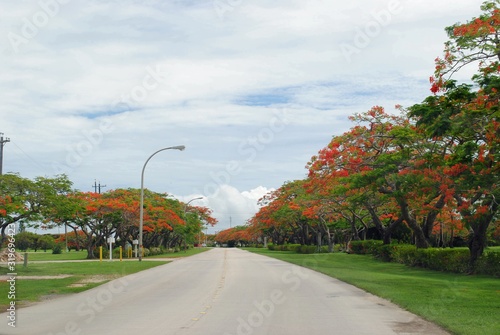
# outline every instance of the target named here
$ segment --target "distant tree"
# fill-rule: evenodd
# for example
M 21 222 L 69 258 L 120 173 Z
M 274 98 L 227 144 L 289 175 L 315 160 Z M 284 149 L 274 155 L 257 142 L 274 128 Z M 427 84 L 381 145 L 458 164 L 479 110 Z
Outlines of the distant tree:
M 5 239 L 5 230 L 11 223 L 16 223 L 24 227 L 25 225 L 35 227 L 40 226 L 45 219 L 48 210 L 57 205 L 63 195 L 70 190 L 71 183 L 65 175 L 61 175 L 54 178 L 37 177 L 34 181 L 22 177 L 17 174 L 5 174 L 0 176 L 0 229 L 2 241 Z
M 55 241 L 54 238 L 50 235 L 43 235 L 38 237 L 38 241 L 37 243 L 39 248 L 41 248 L 45 253 L 48 249 L 52 249 L 55 245 Z
M 37 234 L 30 232 L 25 231 L 15 235 L 15 239 L 16 249 L 20 250 L 21 251 L 25 251 L 29 249 L 34 247 L 39 236 Z

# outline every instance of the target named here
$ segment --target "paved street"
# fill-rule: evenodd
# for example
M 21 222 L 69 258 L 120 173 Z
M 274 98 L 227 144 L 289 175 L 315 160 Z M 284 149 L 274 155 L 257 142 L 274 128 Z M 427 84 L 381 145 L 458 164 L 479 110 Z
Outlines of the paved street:
M 125 334 L 157 335 L 164 334 L 249 335 L 337 334 L 342 335 L 443 334 L 447 333 L 386 301 L 339 281 L 307 269 L 237 249 L 224 249 L 218 248 L 210 251 L 118 279 L 96 288 L 82 293 L 63 297 L 17 310 L 17 325 L 15 329 L 7 326 L 7 314 L 1 314 L 0 334 L 47 335 L 69 335 Z

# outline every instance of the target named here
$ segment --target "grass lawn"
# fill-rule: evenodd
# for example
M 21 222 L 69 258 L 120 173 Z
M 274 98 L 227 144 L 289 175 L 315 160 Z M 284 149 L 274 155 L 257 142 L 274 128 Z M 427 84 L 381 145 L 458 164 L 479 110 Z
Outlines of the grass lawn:
M 143 258 L 148 261 L 139 262 L 135 259 L 128 261 L 125 256 L 123 263 L 116 259 L 111 262 L 106 258 L 101 263 L 97 260 L 86 260 L 87 254 L 86 250 L 65 252 L 61 254 L 52 254 L 51 250 L 46 251 L 28 252 L 28 267 L 24 267 L 22 262 L 17 264 L 15 271 L 18 276 L 47 276 L 70 275 L 70 277 L 53 279 L 25 279 L 17 278 L 16 283 L 16 298 L 18 307 L 30 302 L 40 301 L 47 296 L 60 294 L 77 293 L 94 287 L 116 278 L 147 269 L 167 263 L 160 260 L 155 261 L 154 258 L 174 258 L 191 256 L 208 250 L 211 248 L 192 248 L 184 252 L 169 253 Z M 7 282 L 0 282 L 0 311 L 4 309 L 9 303 L 8 296 L 9 287 Z M 6 266 L 0 265 L 0 276 L 10 272 Z M 96 277 L 100 278 L 98 282 L 88 280 Z M 82 261 L 80 262 L 66 262 L 68 261 Z
M 18 276 L 46 276 L 69 275 L 71 277 L 52 279 L 25 279 L 17 278 L 16 283 L 16 305 L 21 307 L 26 303 L 39 301 L 47 296 L 57 294 L 77 293 L 102 284 L 110 280 L 126 275 L 144 270 L 160 265 L 166 264 L 166 261 L 127 261 L 121 262 L 117 260 L 112 262 L 106 261 L 95 261 L 71 262 L 50 262 L 52 263 L 39 262 L 29 263 L 27 269 L 21 264 L 17 265 L 15 271 Z M 10 301 L 8 298 L 9 286 L 8 282 L 0 282 L 0 310 L 5 310 Z M 0 266 L 0 275 L 10 272 L 6 266 Z M 97 278 L 99 281 L 91 280 Z
M 68 252 L 64 251 L 60 254 L 52 254 L 52 250 L 48 250 L 47 252 L 41 251 L 40 250 L 36 252 L 32 251 L 27 252 L 29 262 L 34 261 L 44 261 L 67 260 L 82 260 L 86 259 L 87 255 L 87 250 L 76 251 L 72 251 Z M 20 252 L 20 254 L 24 256 L 26 252 Z
M 204 247 L 198 247 L 194 248 L 191 248 L 185 251 L 184 250 L 178 251 L 180 252 L 167 253 L 159 255 L 150 256 L 146 257 L 149 259 L 162 258 L 177 258 L 186 257 L 194 255 L 210 250 L 212 248 Z
M 63 261 L 72 260 L 85 260 L 87 256 L 87 250 L 75 251 L 70 251 L 68 252 L 64 251 L 60 254 L 52 254 L 52 250 L 48 250 L 47 252 L 41 251 L 40 250 L 36 252 L 32 251 L 27 251 L 28 258 L 28 262 L 37 261 L 55 261 L 59 260 Z M 144 257 L 148 259 L 153 258 L 175 258 L 191 256 L 205 251 L 210 250 L 210 248 L 190 248 L 189 250 L 183 251 L 168 253 L 152 256 Z M 125 253 L 123 253 L 123 258 L 124 260 L 128 259 Z M 20 254 L 24 256 L 26 252 L 20 252 Z
M 374 259 L 370 256 L 339 253 L 306 255 L 289 252 L 270 251 L 266 249 L 248 248 L 247 250 L 313 269 L 351 284 L 397 304 L 405 309 L 440 325 L 454 334 L 466 335 L 500 335 L 500 280 L 493 277 L 459 275 L 408 267 L 402 264 L 383 262 Z

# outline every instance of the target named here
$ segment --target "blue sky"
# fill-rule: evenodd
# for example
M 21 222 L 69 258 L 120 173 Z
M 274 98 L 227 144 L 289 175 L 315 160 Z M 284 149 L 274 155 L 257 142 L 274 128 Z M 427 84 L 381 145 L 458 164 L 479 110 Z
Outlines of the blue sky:
M 186 151 L 164 151 L 148 162 L 144 186 L 158 192 L 167 192 L 186 202 L 195 197 L 205 196 L 195 204 L 210 206 L 221 223 L 214 230 L 245 223 L 257 209 L 256 199 L 287 181 L 304 178 L 306 162 L 330 141 L 332 136 L 340 134 L 350 127 L 348 116 L 379 104 L 391 111 L 396 103 L 405 106 L 420 102 L 429 94 L 428 78 L 433 72 L 433 59 L 440 55 L 446 38 L 444 27 L 478 14 L 481 1 L 472 0 L 442 1 L 383 0 L 338 2 L 321 0 L 234 1 L 224 0 L 185 1 L 43 0 L 39 1 L 1 1 L 0 46 L 0 129 L 11 141 L 5 145 L 3 171 L 18 173 L 29 178 L 66 173 L 78 189 L 90 192 L 96 179 L 109 189 L 139 187 L 142 166 L 151 153 L 165 147 L 185 145 Z

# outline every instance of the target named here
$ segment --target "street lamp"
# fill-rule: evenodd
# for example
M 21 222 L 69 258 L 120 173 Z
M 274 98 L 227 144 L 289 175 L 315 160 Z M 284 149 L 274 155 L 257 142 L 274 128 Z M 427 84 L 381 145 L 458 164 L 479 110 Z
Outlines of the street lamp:
M 187 208 L 190 202 L 191 203 L 193 201 L 203 199 L 203 197 L 198 197 L 193 199 L 192 199 L 187 202 L 184 207 L 184 219 L 186 219 L 186 214 Z
M 149 157 L 144 164 L 141 175 L 141 185 L 140 208 L 140 213 L 139 236 L 139 261 L 142 261 L 143 245 L 143 218 L 144 196 L 144 172 L 147 164 L 152 157 L 158 153 L 165 150 L 173 149 L 183 151 L 185 148 L 184 144 L 179 146 L 175 146 L 171 147 L 163 148 L 155 152 L 150 156 Z

